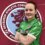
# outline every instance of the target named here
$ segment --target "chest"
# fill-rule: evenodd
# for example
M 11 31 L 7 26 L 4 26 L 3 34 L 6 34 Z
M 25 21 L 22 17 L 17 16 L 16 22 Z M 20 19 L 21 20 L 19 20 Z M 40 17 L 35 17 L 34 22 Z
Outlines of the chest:
M 22 30 L 26 30 L 32 27 L 33 23 L 25 23 L 21 25 Z
M 31 28 L 35 26 L 36 24 L 37 26 L 36 22 L 37 24 L 37 21 L 31 21 L 33 22 L 28 22 L 22 23 L 21 27 L 23 29 L 21 30 L 26 30 Z

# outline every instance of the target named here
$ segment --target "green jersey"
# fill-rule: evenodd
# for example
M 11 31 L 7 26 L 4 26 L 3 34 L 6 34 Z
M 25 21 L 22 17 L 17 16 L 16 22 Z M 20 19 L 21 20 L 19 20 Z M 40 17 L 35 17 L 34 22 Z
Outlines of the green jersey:
M 18 30 L 20 33 L 21 29 L 24 33 L 27 29 L 28 30 L 28 34 L 34 35 L 36 38 L 31 44 L 28 45 L 40 45 L 39 42 L 39 40 L 42 28 L 42 23 L 38 20 L 35 18 L 34 19 L 27 21 L 25 21 L 21 22 L 20 26 Z

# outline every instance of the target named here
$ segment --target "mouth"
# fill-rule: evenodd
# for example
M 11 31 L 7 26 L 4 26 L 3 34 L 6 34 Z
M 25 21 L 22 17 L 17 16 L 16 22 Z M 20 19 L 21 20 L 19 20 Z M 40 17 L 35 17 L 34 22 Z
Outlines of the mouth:
M 28 15 L 29 16 L 25 16 L 28 18 L 32 18 L 32 16 Z
M 28 17 L 33 16 L 31 15 L 25 15 Z
M 31 15 L 26 15 L 29 16 L 33 16 Z
M 32 15 L 29 14 L 25 16 L 28 18 L 32 18 Z
M 26 14 L 26 16 L 32 16 L 32 14 Z

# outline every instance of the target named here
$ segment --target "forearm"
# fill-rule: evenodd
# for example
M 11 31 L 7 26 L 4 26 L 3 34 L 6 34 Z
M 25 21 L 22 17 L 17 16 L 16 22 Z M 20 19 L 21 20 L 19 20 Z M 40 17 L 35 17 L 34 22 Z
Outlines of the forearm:
M 16 41 L 19 43 L 23 43 L 21 44 L 27 45 L 26 42 L 26 36 L 24 36 L 18 32 L 16 32 L 15 38 L 15 42 Z
M 27 37 L 28 36 L 24 36 L 20 34 L 20 38 L 19 39 L 22 44 L 27 45 L 29 44 Z
M 25 37 L 26 36 L 24 36 L 18 32 L 16 32 L 16 34 L 14 38 L 15 40 L 16 41 L 24 44 L 25 41 L 26 43 Z
M 19 33 L 17 31 L 14 38 L 16 42 L 20 43 L 19 38 Z
M 27 35 L 28 36 L 23 36 L 21 33 L 17 32 L 15 38 L 21 43 L 25 45 L 31 44 L 34 40 L 33 38 Z
M 19 39 L 21 43 L 23 43 L 25 45 L 31 44 L 35 39 L 27 35 L 28 36 L 24 36 L 20 34 L 20 39 Z

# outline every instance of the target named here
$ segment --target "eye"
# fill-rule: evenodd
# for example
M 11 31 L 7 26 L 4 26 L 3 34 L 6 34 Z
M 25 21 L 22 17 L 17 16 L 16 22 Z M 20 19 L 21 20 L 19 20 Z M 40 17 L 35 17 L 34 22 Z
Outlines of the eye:
M 28 9 L 25 9 L 25 11 L 28 11 Z
M 28 10 L 32 11 L 34 10 L 30 9 Z

